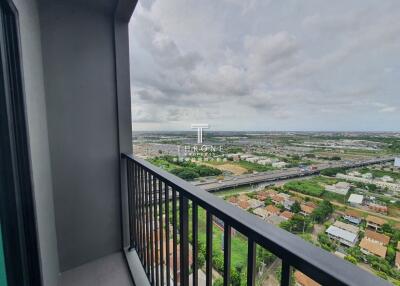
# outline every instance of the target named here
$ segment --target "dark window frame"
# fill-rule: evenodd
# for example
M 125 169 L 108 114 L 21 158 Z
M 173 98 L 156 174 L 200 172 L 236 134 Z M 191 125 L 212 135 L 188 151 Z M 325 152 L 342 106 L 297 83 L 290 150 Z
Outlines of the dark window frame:
M 42 285 L 35 213 L 32 186 L 31 165 L 28 141 L 25 100 L 22 71 L 18 17 L 18 11 L 10 0 L 0 0 L 0 218 L 3 237 L 3 244 L 8 286 Z

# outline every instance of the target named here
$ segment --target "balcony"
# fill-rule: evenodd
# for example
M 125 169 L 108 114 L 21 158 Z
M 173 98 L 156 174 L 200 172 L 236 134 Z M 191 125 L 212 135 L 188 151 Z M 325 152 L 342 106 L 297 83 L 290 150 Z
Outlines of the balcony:
M 126 255 L 137 276 L 141 273 L 150 285 L 199 285 L 199 268 L 199 208 L 206 212 L 206 244 L 205 285 L 213 285 L 213 236 L 214 218 L 223 223 L 223 285 L 231 285 L 232 228 L 247 238 L 247 256 L 246 261 L 247 285 L 256 285 L 256 245 L 269 251 L 282 261 L 280 286 L 292 285 L 294 268 L 322 285 L 388 285 L 386 282 L 339 258 L 313 245 L 290 233 L 280 229 L 242 210 L 227 203 L 221 199 L 192 185 L 185 181 L 135 156 L 122 154 L 126 184 L 126 208 L 129 214 L 126 229 L 129 234 L 129 240 Z

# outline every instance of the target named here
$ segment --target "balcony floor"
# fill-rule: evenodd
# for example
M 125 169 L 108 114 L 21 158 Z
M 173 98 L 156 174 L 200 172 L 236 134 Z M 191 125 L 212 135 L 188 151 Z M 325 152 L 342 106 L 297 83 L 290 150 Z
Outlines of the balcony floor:
M 103 286 L 133 286 L 134 284 L 131 279 L 128 268 L 122 253 L 117 253 L 107 256 L 65 272 L 61 274 L 59 281 L 58 286 L 86 286 L 90 285 Z

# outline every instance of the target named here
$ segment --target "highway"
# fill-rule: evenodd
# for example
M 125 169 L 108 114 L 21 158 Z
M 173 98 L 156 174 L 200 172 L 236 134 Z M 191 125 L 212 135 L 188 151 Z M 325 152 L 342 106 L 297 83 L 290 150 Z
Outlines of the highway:
M 227 178 L 219 181 L 215 179 L 209 180 L 205 182 L 195 182 L 195 185 L 207 191 L 212 192 L 218 191 L 224 189 L 254 184 L 270 182 L 303 177 L 315 175 L 319 174 L 322 170 L 330 168 L 354 168 L 394 161 L 394 157 L 386 157 L 382 158 L 377 158 L 360 161 L 343 161 L 333 162 L 315 165 L 316 169 L 312 170 L 301 170 L 299 167 L 266 172 L 261 172 L 253 174 L 248 174 Z

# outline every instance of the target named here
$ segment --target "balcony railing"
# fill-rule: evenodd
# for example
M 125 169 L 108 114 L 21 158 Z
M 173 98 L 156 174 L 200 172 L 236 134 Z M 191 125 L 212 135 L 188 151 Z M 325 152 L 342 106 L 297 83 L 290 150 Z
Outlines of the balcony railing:
M 224 285 L 231 285 L 231 230 L 235 229 L 247 238 L 247 285 L 255 285 L 256 273 L 256 245 L 263 247 L 282 260 L 280 285 L 286 286 L 291 285 L 292 274 L 293 268 L 300 271 L 322 285 L 349 285 L 370 286 L 389 285 L 387 282 L 361 269 L 356 266 L 321 249 L 292 234 L 272 225 L 177 177 L 139 158 L 129 155 L 122 155 L 126 163 L 128 194 L 130 241 L 130 249 L 136 251 L 151 285 L 189 285 L 189 279 L 193 280 L 190 285 L 198 285 L 199 219 L 198 214 L 199 206 L 206 211 L 206 260 L 205 275 L 206 285 L 212 285 L 213 223 L 213 217 L 224 224 L 223 249 L 223 256 L 224 266 L 223 277 Z M 191 255 L 193 261 L 189 261 L 189 250 Z

